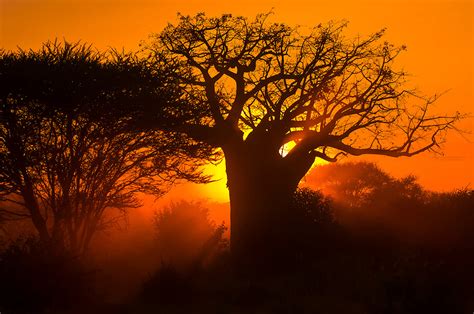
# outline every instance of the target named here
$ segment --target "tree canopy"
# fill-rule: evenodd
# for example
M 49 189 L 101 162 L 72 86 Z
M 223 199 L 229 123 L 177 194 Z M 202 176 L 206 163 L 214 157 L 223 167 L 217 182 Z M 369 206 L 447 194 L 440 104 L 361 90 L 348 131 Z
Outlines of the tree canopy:
M 38 51 L 3 52 L 0 56 L 0 194 L 3 199 L 0 209 L 0 216 L 6 219 L 30 218 L 44 242 L 55 242 L 73 251 L 82 252 L 86 249 L 94 233 L 110 225 L 118 217 L 110 209 L 118 209 L 122 214 L 126 209 L 139 206 L 140 202 L 136 195 L 140 192 L 161 195 L 177 179 L 205 182 L 209 179 L 198 170 L 203 160 L 212 155 L 212 149 L 187 138 L 181 134 L 150 129 L 148 123 L 159 124 L 164 119 L 156 108 L 154 116 L 143 109 L 151 104 L 163 111 L 168 107 L 179 108 L 179 96 L 164 72 L 151 72 L 144 61 L 131 54 L 112 51 L 101 53 L 82 43 L 48 42 Z
M 175 74 L 188 94 L 189 99 L 206 107 L 210 113 L 209 119 L 200 124 L 201 136 L 219 146 L 225 145 L 227 132 L 231 130 L 238 138 L 265 136 L 274 151 L 291 141 L 295 143 L 285 158 L 290 159 L 293 155 L 306 154 L 334 162 L 341 154 L 378 154 L 392 156 L 409 156 L 428 150 L 436 150 L 442 141 L 446 130 L 453 128 L 453 123 L 460 118 L 460 114 L 446 115 L 437 115 L 431 112 L 431 108 L 438 96 L 422 97 L 407 86 L 406 72 L 397 69 L 394 64 L 396 59 L 405 48 L 383 41 L 384 29 L 366 37 L 347 38 L 344 34 L 347 23 L 331 22 L 308 30 L 279 23 L 270 23 L 270 14 L 260 14 L 253 20 L 229 14 L 214 18 L 199 14 L 195 16 L 179 16 L 179 24 L 169 24 L 164 31 L 156 35 L 150 46 L 153 51 L 167 62 L 177 64 L 180 68 Z M 195 125 L 188 125 L 189 130 L 199 128 Z
M 179 16 L 178 24 L 169 24 L 161 33 L 154 35 L 144 49 L 156 65 L 173 65 L 175 71 L 171 73 L 183 92 L 182 97 L 193 108 L 201 108 L 202 116 L 199 120 L 182 120 L 175 130 L 222 149 L 225 157 L 231 208 L 231 250 L 240 257 L 267 260 L 290 237 L 288 223 L 291 218 L 291 201 L 300 181 L 318 158 L 333 162 L 345 155 L 377 154 L 394 157 L 411 156 L 427 151 L 438 151 L 447 131 L 455 128 L 455 123 L 463 116 L 458 113 L 445 115 L 436 113 L 432 107 L 439 96 L 425 97 L 409 87 L 406 72 L 397 68 L 396 59 L 405 48 L 385 42 L 383 30 L 365 37 L 359 36 L 349 38 L 344 34 L 348 23 L 331 22 L 308 29 L 271 22 L 271 14 L 260 14 L 254 19 L 226 14 L 219 17 L 207 17 L 203 12 L 194 16 Z

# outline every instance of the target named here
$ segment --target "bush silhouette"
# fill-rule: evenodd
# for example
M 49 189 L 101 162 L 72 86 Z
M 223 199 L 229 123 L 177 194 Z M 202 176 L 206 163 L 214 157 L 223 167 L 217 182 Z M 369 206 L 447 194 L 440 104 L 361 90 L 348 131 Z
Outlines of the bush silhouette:
M 167 207 L 155 213 L 155 224 L 157 232 L 157 248 L 161 253 L 162 263 L 172 265 L 180 269 L 187 268 L 195 264 L 205 263 L 214 255 L 227 247 L 227 240 L 222 237 L 226 229 L 225 224 L 217 225 L 209 219 L 209 210 L 200 202 L 179 201 L 171 204 Z
M 297 190 L 294 194 L 290 208 L 288 220 L 288 231 L 285 236 L 288 236 L 287 246 L 287 250 L 294 249 L 297 257 L 303 261 L 310 262 L 315 258 L 327 253 L 327 250 L 337 245 L 336 240 L 340 231 L 336 219 L 332 200 L 319 191 L 315 191 L 308 188 L 302 188 Z
M 430 249 L 449 251 L 472 247 L 472 241 L 474 226 L 474 191 L 467 189 L 456 190 L 451 192 L 432 192 L 423 188 L 414 176 L 409 176 L 402 178 L 396 178 L 379 168 L 376 164 L 367 162 L 347 163 L 325 165 L 320 167 L 308 175 L 306 185 L 321 187 L 323 192 L 334 200 L 334 208 L 339 223 L 351 231 L 352 236 L 361 236 L 366 237 L 366 244 L 373 244 L 388 245 L 380 243 L 383 239 L 388 240 L 395 244 L 421 248 L 425 250 Z
M 401 215 L 408 209 L 407 218 L 420 217 L 416 222 L 423 231 L 434 232 L 430 222 L 437 220 L 432 217 L 454 216 L 444 222 L 457 227 L 460 242 L 451 241 L 451 251 L 430 250 L 427 243 L 408 243 L 399 239 L 386 239 L 383 234 L 394 231 L 373 226 L 365 230 L 353 229 L 348 232 L 346 226 L 338 222 L 337 203 L 319 191 L 314 191 L 308 188 L 300 189 L 296 192 L 286 217 L 287 229 L 283 233 L 288 239 L 286 243 L 266 243 L 271 250 L 286 249 L 280 260 L 269 260 L 265 269 L 242 268 L 250 265 L 236 265 L 221 255 L 206 268 L 195 268 L 191 271 L 183 272 L 167 264 L 144 285 L 143 295 L 147 309 L 160 310 L 165 312 L 226 313 L 343 313 L 461 313 L 473 307 L 470 298 L 474 289 L 471 279 L 473 273 L 469 266 L 474 260 L 469 252 L 465 250 L 472 241 L 467 236 L 472 228 L 472 191 L 464 190 L 448 193 L 429 193 L 422 189 L 420 194 L 416 180 L 398 180 L 385 176 L 405 192 L 393 195 L 389 204 L 395 208 L 379 206 L 379 210 Z M 369 192 L 364 200 L 365 204 L 377 204 L 377 199 Z M 374 185 L 374 189 L 384 190 L 381 186 Z M 463 220 L 453 225 L 455 219 Z M 194 211 L 193 215 L 203 215 Z M 433 232 L 425 236 L 434 236 Z
M 84 302 L 90 302 L 94 294 L 91 289 L 93 274 L 87 271 L 85 266 L 75 257 L 63 252 L 51 252 L 36 238 L 31 237 L 24 239 L 19 239 L 9 245 L 0 255 L 0 311 L 7 313 L 39 313 L 54 310 L 60 312 L 64 310 L 77 307 Z

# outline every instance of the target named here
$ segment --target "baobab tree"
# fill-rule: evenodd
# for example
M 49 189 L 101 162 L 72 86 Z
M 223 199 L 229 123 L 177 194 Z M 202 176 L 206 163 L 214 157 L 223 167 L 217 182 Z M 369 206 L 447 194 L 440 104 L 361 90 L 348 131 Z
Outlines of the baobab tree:
M 189 103 L 208 112 L 208 116 L 197 123 L 183 121 L 175 129 L 223 150 L 225 158 L 231 207 L 231 250 L 238 256 L 258 255 L 276 243 L 284 243 L 286 226 L 291 223 L 290 202 L 299 182 L 312 166 L 317 158 L 333 162 L 346 155 L 376 154 L 394 157 L 411 156 L 424 152 L 438 150 L 447 130 L 452 129 L 461 115 L 436 115 L 431 113 L 431 108 L 438 96 L 423 97 L 406 86 L 406 72 L 396 69 L 394 62 L 405 47 L 398 47 L 383 41 L 383 30 L 366 37 L 347 38 L 344 34 L 346 23 L 330 23 L 307 30 L 269 21 L 269 14 L 260 14 L 253 20 L 238 16 L 206 17 L 204 13 L 194 16 L 179 16 L 179 24 L 170 24 L 145 47 L 157 63 L 175 64 L 178 70 L 174 74 L 179 81 Z

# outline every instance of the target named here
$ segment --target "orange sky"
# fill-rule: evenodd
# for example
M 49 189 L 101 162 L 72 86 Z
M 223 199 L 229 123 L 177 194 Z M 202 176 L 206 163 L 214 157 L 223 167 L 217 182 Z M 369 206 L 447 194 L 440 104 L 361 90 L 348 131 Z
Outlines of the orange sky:
M 289 1 L 251 0 L 236 1 L 152 0 L 98 0 L 94 1 L 64 0 L 0 0 L 0 47 L 10 50 L 19 46 L 23 48 L 38 48 L 43 41 L 57 37 L 73 41 L 80 40 L 91 43 L 101 49 L 108 47 L 136 49 L 140 40 L 146 39 L 151 32 L 159 32 L 168 21 L 175 21 L 177 12 L 192 14 L 203 11 L 210 15 L 225 13 L 250 16 L 273 9 L 275 13 L 274 19 L 285 23 L 311 26 L 325 21 L 346 19 L 350 22 L 348 33 L 368 34 L 384 27 L 388 28 L 387 39 L 396 44 L 406 44 L 409 50 L 400 59 L 400 63 L 412 75 L 412 84 L 428 94 L 450 91 L 437 102 L 440 110 L 451 112 L 458 111 L 474 113 L 473 79 L 474 65 L 473 4 L 472 0 L 449 1 L 445 0 L 377 0 L 311 1 L 293 0 Z M 469 141 L 456 134 L 451 134 L 444 149 L 445 156 L 424 155 L 411 158 L 390 159 L 382 157 L 370 158 L 379 162 L 380 166 L 397 176 L 415 174 L 426 187 L 437 190 L 447 190 L 458 187 L 474 187 L 474 136 L 467 135 Z M 216 168 L 210 166 L 209 171 L 217 173 L 221 181 L 207 186 L 193 187 L 179 187 L 179 191 L 187 190 L 191 196 L 201 197 L 207 196 L 219 201 L 227 201 L 223 165 Z M 460 123 L 461 128 L 468 131 L 474 131 L 473 118 Z

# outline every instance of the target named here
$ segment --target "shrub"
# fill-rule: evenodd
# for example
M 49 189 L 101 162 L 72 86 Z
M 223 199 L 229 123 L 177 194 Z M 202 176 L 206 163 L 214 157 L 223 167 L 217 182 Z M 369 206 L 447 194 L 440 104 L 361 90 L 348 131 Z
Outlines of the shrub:
M 86 272 L 85 268 L 80 260 L 65 252 L 52 252 L 47 248 L 36 238 L 31 237 L 17 240 L 9 245 L 0 255 L 0 312 L 5 313 L 40 313 L 47 310 L 68 308 L 81 303 L 92 296 L 90 286 L 91 274 Z

